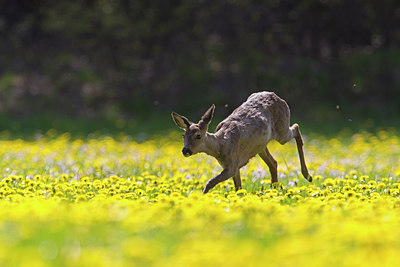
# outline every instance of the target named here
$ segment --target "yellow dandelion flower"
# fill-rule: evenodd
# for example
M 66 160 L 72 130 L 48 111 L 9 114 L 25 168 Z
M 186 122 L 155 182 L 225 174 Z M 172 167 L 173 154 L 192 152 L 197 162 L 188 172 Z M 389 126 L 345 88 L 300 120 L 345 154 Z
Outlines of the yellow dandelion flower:
M 352 190 L 349 190 L 344 193 L 345 198 L 352 198 L 357 196 L 357 193 L 356 192 Z
M 34 177 L 34 181 L 39 183 L 40 181 L 41 183 L 42 177 L 41 175 L 40 175 L 35 175 Z
M 324 186 L 329 187 L 334 186 L 335 184 L 333 179 L 331 178 L 326 178 L 323 183 Z
M 350 191 L 352 190 L 352 187 L 348 186 L 344 186 L 343 188 L 343 192 Z
M 386 188 L 386 184 L 382 182 L 378 184 L 376 188 L 381 190 L 385 188 Z
M 170 197 L 173 198 L 177 198 L 181 197 L 181 194 L 177 192 L 172 192 L 174 193 L 171 193 Z
M 243 189 L 239 189 L 237 192 L 236 190 L 236 195 L 241 196 L 243 196 L 247 194 L 247 191 L 246 190 L 242 188 Z
M 322 178 L 322 176 L 320 175 L 315 175 L 313 178 L 314 181 L 320 181 Z
M 78 202 L 82 202 L 87 200 L 87 199 L 86 195 L 79 195 L 76 197 L 76 201 Z
M 370 187 L 366 184 L 362 184 L 358 185 L 358 187 L 359 189 L 364 191 L 368 189 Z

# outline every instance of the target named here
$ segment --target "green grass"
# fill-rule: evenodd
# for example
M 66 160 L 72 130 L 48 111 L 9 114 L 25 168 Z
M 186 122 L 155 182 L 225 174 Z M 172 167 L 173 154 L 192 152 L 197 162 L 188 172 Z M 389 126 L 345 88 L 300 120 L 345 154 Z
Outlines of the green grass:
M 172 130 L 178 130 L 171 119 L 170 112 L 166 112 L 151 113 L 147 117 L 142 116 L 126 118 L 121 117 L 116 119 L 96 118 L 71 117 L 63 115 L 55 115 L 47 113 L 22 117 L 6 115 L 4 114 L 0 116 L 0 135 L 2 139 L 14 139 L 18 138 L 26 140 L 32 140 L 43 135 L 57 136 L 66 132 L 70 133 L 72 138 L 91 138 L 103 136 L 112 136 L 116 137 L 121 133 L 127 134 L 137 141 L 141 142 L 152 138 L 156 136 L 162 136 L 167 134 Z M 381 113 L 371 114 L 363 114 L 361 110 L 356 111 L 332 110 L 327 108 L 303 118 L 298 118 L 292 115 L 291 123 L 296 122 L 300 124 L 301 130 L 304 136 L 324 136 L 328 138 L 340 136 L 349 137 L 355 133 L 365 131 L 374 133 L 382 129 L 389 129 L 393 132 L 398 132 L 398 121 L 397 116 L 385 116 Z M 223 120 L 225 116 L 214 117 L 209 127 L 209 131 L 213 132 L 218 123 Z M 192 116 L 187 116 L 193 121 L 198 121 Z

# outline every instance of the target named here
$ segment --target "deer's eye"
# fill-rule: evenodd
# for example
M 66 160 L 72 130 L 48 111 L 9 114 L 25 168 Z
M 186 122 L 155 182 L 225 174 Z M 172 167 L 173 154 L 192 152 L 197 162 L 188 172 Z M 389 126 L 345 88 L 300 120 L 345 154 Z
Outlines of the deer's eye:
M 183 139 L 185 135 L 186 134 L 182 134 Z
M 195 139 L 196 138 L 197 139 L 201 139 L 201 135 L 200 134 L 196 135 Z

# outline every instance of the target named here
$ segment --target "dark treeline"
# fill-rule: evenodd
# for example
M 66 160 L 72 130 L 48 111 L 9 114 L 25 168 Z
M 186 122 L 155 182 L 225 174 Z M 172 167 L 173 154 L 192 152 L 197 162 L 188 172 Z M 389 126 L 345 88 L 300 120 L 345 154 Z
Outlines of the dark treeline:
M 154 0 L 150 1 L 106 0 L 55 1 L 49 0 L 1 0 L 0 5 L 0 111 L 20 115 L 36 112 L 58 112 L 70 115 L 91 117 L 100 116 L 133 116 L 153 110 L 202 111 L 212 102 L 223 107 L 228 102 L 233 107 L 245 99 L 249 93 L 261 90 L 273 90 L 286 99 L 298 114 L 308 115 L 306 110 L 319 113 L 340 107 L 352 107 L 362 110 L 399 112 L 400 86 L 400 0 L 268 0 L 207 1 L 197 0 Z

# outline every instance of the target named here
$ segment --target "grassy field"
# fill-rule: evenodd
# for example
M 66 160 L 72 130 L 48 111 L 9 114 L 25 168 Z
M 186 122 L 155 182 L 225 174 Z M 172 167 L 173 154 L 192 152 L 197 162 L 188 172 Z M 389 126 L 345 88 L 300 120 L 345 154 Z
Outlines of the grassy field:
M 365 132 L 333 138 L 326 138 L 315 134 L 305 138 L 306 161 L 315 181 L 309 183 L 302 178 L 294 141 L 283 146 L 273 142 L 268 146 L 278 162 L 279 183 L 271 185 L 267 166 L 257 157 L 242 169 L 243 189 L 235 192 L 231 179 L 218 185 L 206 195 L 200 195 L 206 181 L 221 171 L 215 159 L 202 154 L 187 158 L 181 156 L 182 140 L 178 131 L 138 143 L 125 134 L 108 137 L 71 138 L 70 133 L 60 135 L 50 131 L 31 140 L 13 139 L 4 132 L 0 142 L 0 266 L 316 266 L 371 266 L 396 265 L 400 259 L 400 138 L 393 131 L 379 131 L 373 134 Z

